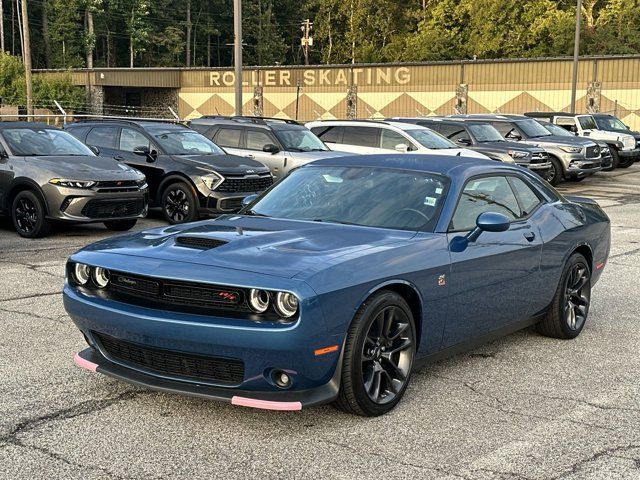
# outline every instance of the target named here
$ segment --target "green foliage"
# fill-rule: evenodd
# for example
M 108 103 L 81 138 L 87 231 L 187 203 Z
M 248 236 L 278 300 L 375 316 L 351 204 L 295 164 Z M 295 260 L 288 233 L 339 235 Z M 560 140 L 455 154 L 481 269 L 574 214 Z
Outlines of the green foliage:
M 78 105 L 84 103 L 85 99 L 84 89 L 73 85 L 69 72 L 53 76 L 34 75 L 33 80 L 33 103 L 37 106 L 53 107 L 55 99 L 64 106 L 68 106 L 71 111 Z M 26 90 L 24 66 L 19 58 L 8 54 L 0 53 L 0 104 L 13 105 L 26 105 Z

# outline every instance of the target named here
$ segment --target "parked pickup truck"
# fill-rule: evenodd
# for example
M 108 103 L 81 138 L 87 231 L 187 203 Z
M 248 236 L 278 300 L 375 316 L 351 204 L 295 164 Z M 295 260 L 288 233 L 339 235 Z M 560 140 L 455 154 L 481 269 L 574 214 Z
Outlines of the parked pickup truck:
M 627 168 L 640 158 L 640 149 L 634 136 L 631 132 L 612 131 L 600 129 L 593 115 L 589 114 L 574 114 L 563 112 L 529 112 L 524 114 L 531 118 L 547 120 L 562 127 L 578 136 L 587 137 L 594 140 L 604 141 L 610 148 L 613 159 L 614 168 Z

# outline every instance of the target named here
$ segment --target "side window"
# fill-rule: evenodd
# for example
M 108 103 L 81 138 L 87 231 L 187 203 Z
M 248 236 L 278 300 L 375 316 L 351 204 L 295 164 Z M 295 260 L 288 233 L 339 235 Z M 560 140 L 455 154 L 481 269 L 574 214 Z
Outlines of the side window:
M 483 212 L 494 212 L 503 214 L 511 220 L 515 220 L 521 216 L 521 210 L 511 187 L 506 177 L 501 176 L 470 179 L 466 185 L 460 197 L 450 225 L 450 230 L 459 231 L 469 231 L 476 227 L 476 218 Z
M 311 131 L 317 136 L 324 142 L 333 143 L 342 143 L 342 127 L 338 126 L 320 126 L 311 128 Z
M 101 148 L 116 149 L 116 140 L 118 132 L 118 127 L 96 127 L 91 129 L 91 130 L 87 136 L 85 143 L 90 146 L 95 146 Z
M 211 130 L 211 125 L 199 124 L 191 124 L 190 127 L 191 128 L 197 132 L 202 134 L 208 137 L 207 133 Z
M 556 124 L 569 131 L 575 130 L 576 124 L 575 125 L 575 120 L 574 118 L 566 117 L 556 117 Z
M 214 137 L 214 142 L 222 147 L 239 148 L 242 130 L 237 128 L 221 128 Z
M 275 144 L 277 143 L 267 132 L 259 130 L 249 129 L 246 132 L 246 148 L 251 150 L 255 150 L 262 151 L 264 146 L 267 144 Z
M 89 129 L 89 127 L 77 127 L 75 128 L 67 129 L 68 134 L 69 133 L 78 139 L 82 141 L 86 135 Z
M 521 216 L 527 216 L 542 202 L 533 189 L 521 179 L 516 177 L 510 177 L 510 181 L 516 194 L 518 197 L 522 210 Z
M 439 133 L 454 142 L 457 142 L 462 139 L 470 143 L 471 141 L 470 137 L 465 128 L 461 124 L 460 126 L 448 124 L 441 125 Z
M 367 147 L 372 147 L 379 148 L 379 128 L 371 127 L 345 126 L 344 129 L 343 139 L 342 143 L 344 144 Z
M 516 129 L 514 125 L 506 122 L 496 122 L 492 124 L 499 132 L 504 138 L 508 138 L 514 135 L 519 135 L 519 133 Z
M 150 143 L 148 139 L 141 133 L 135 130 L 128 128 L 123 128 L 121 132 L 119 145 L 119 149 L 123 151 L 129 152 L 133 152 L 136 147 L 145 147 L 150 148 Z
M 391 149 L 395 149 L 397 145 L 402 144 L 406 145 L 411 148 L 411 142 L 404 137 L 400 134 L 394 131 L 386 129 L 382 129 L 381 132 L 380 144 L 380 148 Z

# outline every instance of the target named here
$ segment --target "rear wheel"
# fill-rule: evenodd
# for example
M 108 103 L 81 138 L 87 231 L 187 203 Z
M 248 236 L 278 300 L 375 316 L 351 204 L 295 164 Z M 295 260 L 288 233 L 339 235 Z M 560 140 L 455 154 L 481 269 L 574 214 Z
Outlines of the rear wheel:
M 137 223 L 137 219 L 129 219 L 125 220 L 121 220 L 105 221 L 104 224 L 106 228 L 112 231 L 127 231 L 134 227 Z
M 415 324 L 410 308 L 401 296 L 391 291 L 381 291 L 370 298 L 360 307 L 348 332 L 343 357 L 341 386 L 336 406 L 344 411 L 364 416 L 378 416 L 390 411 L 400 401 L 408 385 L 416 349 L 416 341 Z
M 612 149 L 612 155 L 616 160 L 617 158 L 617 168 L 628 168 L 634 163 L 634 159 L 629 157 L 625 158 L 620 158 L 619 153 L 616 149 Z
M 163 214 L 165 218 L 169 223 L 174 224 L 183 223 L 198 220 L 197 203 L 197 199 L 191 187 L 183 182 L 176 182 L 166 187 L 161 196 L 161 205 Z
M 47 219 L 45 218 L 46 214 L 45 206 L 38 196 L 32 191 L 27 190 L 18 193 L 12 203 L 12 218 L 14 226 L 18 234 L 26 238 L 35 238 L 44 236 L 49 232 L 50 225 Z
M 546 336 L 563 339 L 569 339 L 577 337 L 582 330 L 586 321 L 590 304 L 591 282 L 590 268 L 584 256 L 575 252 L 569 259 L 566 265 L 551 306 L 545 317 L 536 326 L 538 332 Z
M 546 179 L 550 184 L 555 186 L 559 184 L 563 177 L 563 172 L 562 167 L 560 163 L 556 158 L 550 157 L 550 167 L 547 173 Z

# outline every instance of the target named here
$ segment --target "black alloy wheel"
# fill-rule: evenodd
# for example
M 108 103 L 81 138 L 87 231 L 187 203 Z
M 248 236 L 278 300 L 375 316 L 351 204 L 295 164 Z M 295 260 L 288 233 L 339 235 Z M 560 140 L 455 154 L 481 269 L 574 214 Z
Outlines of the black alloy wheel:
M 586 323 L 590 304 L 591 284 L 591 271 L 587 261 L 584 256 L 578 253 L 574 253 L 567 262 L 552 302 L 545 316 L 536 326 L 537 331 L 546 336 L 563 339 L 571 339 L 578 336 Z
M 185 183 L 180 182 L 169 185 L 163 192 L 161 204 L 164 217 L 170 224 L 175 224 L 193 221 L 198 218 L 196 199 L 192 189 Z
M 343 354 L 340 392 L 336 401 L 336 406 L 344 411 L 364 416 L 378 416 L 390 411 L 401 399 L 409 383 L 414 358 L 417 347 L 415 325 L 411 310 L 404 299 L 395 292 L 384 290 L 375 294 L 365 301 L 356 314 L 347 334 Z
M 558 185 L 561 181 L 563 177 L 562 168 L 559 161 L 554 158 L 550 158 L 550 167 L 546 175 L 546 179 L 550 184 L 554 186 Z
M 368 396 L 374 403 L 382 405 L 393 401 L 398 393 L 402 391 L 408 377 L 412 362 L 414 346 L 414 340 L 408 317 L 398 306 L 390 306 L 379 312 L 370 326 L 364 342 L 361 358 L 362 362 L 363 384 Z
M 49 224 L 45 216 L 45 210 L 41 201 L 35 193 L 30 191 L 23 191 L 17 194 L 12 204 L 12 218 L 14 227 L 19 235 L 26 238 L 37 238 L 45 235 L 49 228 Z
M 564 310 L 565 320 L 571 330 L 581 330 L 586 320 L 590 299 L 590 288 L 588 284 L 590 279 L 589 270 L 585 264 L 579 263 L 572 266 L 566 281 L 564 301 Z

